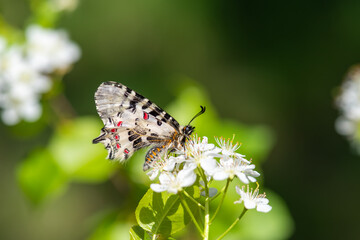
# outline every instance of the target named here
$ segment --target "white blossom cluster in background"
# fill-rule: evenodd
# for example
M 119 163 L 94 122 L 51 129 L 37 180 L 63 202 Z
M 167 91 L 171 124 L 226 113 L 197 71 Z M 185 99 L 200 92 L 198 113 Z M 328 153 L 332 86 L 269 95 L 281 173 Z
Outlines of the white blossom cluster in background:
M 23 120 L 30 122 L 36 121 L 41 117 L 42 109 L 40 102 L 42 94 L 48 92 L 52 85 L 50 74 L 57 72 L 64 72 L 76 61 L 80 58 L 80 50 L 78 46 L 69 40 L 67 33 L 62 30 L 47 29 L 37 25 L 33 25 L 26 28 L 25 41 L 22 45 L 12 44 L 10 45 L 4 37 L 0 36 L 0 100 L 1 118 L 4 123 L 8 125 L 14 125 Z
M 153 191 L 158 192 L 166 191 L 175 194 L 183 190 L 184 187 L 188 187 L 193 185 L 201 171 L 205 173 L 207 181 L 215 180 L 219 181 L 227 179 L 231 180 L 236 177 L 242 182 L 247 185 L 247 191 L 242 188 L 236 187 L 236 191 L 240 196 L 240 200 L 234 203 L 241 203 L 243 200 L 246 208 L 250 209 L 255 208 L 259 211 L 263 212 L 267 212 L 271 210 L 271 206 L 267 205 L 269 201 L 265 198 L 265 194 L 259 194 L 258 188 L 249 190 L 249 183 L 256 182 L 256 177 L 261 176 L 258 172 L 254 170 L 255 166 L 251 161 L 246 160 L 244 155 L 235 152 L 240 147 L 239 144 L 233 144 L 232 139 L 216 138 L 217 146 L 208 142 L 207 137 L 200 138 L 195 136 L 187 142 L 185 152 L 177 152 L 175 156 L 165 156 L 161 159 L 155 162 L 148 174 L 151 180 L 155 180 L 159 175 L 159 183 L 154 183 L 150 186 Z M 217 189 L 209 188 L 210 197 L 216 195 Z M 199 182 L 204 186 L 203 181 Z
M 355 142 L 359 142 L 359 136 L 356 136 L 359 129 L 358 129 L 360 121 L 360 66 L 358 65 L 351 68 L 346 78 L 342 84 L 340 88 L 340 93 L 336 99 L 336 104 L 342 114 L 337 118 L 335 124 L 335 128 L 339 134 L 347 136 L 351 140 L 355 140 L 354 145 L 360 145 Z M 360 146 L 356 147 L 360 151 Z
M 54 10 L 59 11 L 72 11 L 76 8 L 78 4 L 78 0 L 50 0 L 49 2 Z

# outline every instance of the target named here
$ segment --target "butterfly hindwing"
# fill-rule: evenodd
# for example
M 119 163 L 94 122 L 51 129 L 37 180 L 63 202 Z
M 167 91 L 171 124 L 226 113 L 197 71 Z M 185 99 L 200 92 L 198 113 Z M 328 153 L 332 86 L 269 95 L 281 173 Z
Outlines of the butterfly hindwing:
M 108 159 L 114 159 L 125 160 L 131 156 L 138 149 L 152 145 L 162 145 L 170 140 L 179 129 L 179 123 L 167 113 L 146 98 L 125 86 L 119 83 L 113 82 L 105 82 L 100 85 L 95 94 L 95 101 L 97 110 L 104 124 L 104 126 L 99 137 L 93 140 L 94 143 L 102 142 L 108 151 Z

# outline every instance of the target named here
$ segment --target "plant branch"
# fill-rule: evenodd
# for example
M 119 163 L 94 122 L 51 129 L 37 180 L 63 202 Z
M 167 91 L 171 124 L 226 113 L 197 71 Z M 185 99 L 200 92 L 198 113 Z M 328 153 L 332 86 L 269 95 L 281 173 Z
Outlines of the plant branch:
M 222 205 L 227 191 L 229 184 L 231 181 L 232 180 L 228 179 L 226 184 L 225 189 L 223 193 L 222 197 L 219 203 L 215 212 L 210 221 L 210 225 L 212 223 L 220 209 Z
M 205 209 L 204 226 L 204 240 L 208 240 L 209 238 L 210 217 L 210 209 L 209 205 L 210 201 L 209 193 L 208 182 L 205 174 L 203 170 L 204 169 L 199 168 L 199 170 L 202 176 L 204 182 L 205 192 Z
M 218 193 L 215 193 L 217 194 L 213 196 L 210 201 L 212 201 L 218 197 L 221 193 L 223 193 L 226 187 L 225 185 Z
M 223 234 L 219 236 L 216 240 L 220 240 L 235 226 L 244 215 L 246 213 L 247 209 L 246 210 L 245 206 L 241 214 L 240 215 L 232 224 Z
M 204 206 L 202 205 L 195 199 L 184 190 L 183 192 L 186 197 L 187 197 L 191 200 L 199 207 L 203 210 L 205 210 Z
M 190 216 L 194 223 L 194 224 L 198 230 L 202 237 L 204 237 L 204 234 L 196 219 L 190 209 L 187 203 L 186 204 L 186 200 L 183 198 L 182 193 L 180 193 L 178 194 L 180 199 L 183 206 Z

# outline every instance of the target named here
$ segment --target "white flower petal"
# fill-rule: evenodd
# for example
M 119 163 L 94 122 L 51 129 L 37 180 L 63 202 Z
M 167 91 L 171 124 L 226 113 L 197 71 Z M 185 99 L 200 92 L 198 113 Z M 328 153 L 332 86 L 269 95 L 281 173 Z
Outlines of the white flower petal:
M 180 183 L 181 187 L 187 187 L 192 185 L 196 180 L 196 175 L 193 170 L 189 169 L 190 170 L 181 170 L 178 174 L 177 178 Z
M 163 185 L 157 184 L 151 184 L 150 187 L 154 192 L 162 192 L 167 190 L 168 188 L 168 187 Z
M 160 183 L 164 185 L 168 185 L 173 181 L 175 177 L 170 173 L 166 172 L 164 172 L 160 174 L 159 179 Z
M 236 192 L 241 196 L 243 192 L 241 188 L 239 186 L 235 186 Z
M 267 198 L 261 197 L 263 198 L 258 198 L 257 203 L 257 204 L 261 204 L 265 205 L 269 203 L 269 200 Z
M 244 204 L 245 208 L 250 209 L 252 209 L 256 207 L 256 205 L 254 201 L 248 199 L 244 199 Z
M 148 178 L 152 181 L 158 176 L 159 170 L 158 169 L 153 169 L 151 170 L 147 173 L 146 174 L 150 177 Z
M 236 174 L 237 176 L 243 183 L 248 184 L 249 184 L 249 181 L 247 177 L 244 173 L 241 172 Z
M 176 194 L 180 189 L 173 187 L 169 187 L 167 190 L 169 193 Z
M 213 174 L 213 179 L 219 181 L 227 179 L 229 176 L 229 174 L 223 171 L 218 171 Z
M 256 209 L 257 211 L 266 213 L 270 211 L 272 208 L 270 205 L 264 205 L 260 204 L 262 205 L 258 205 Z
M 240 200 L 234 201 L 234 204 L 241 204 L 242 202 L 241 198 Z
M 215 159 L 211 158 L 206 158 L 201 160 L 200 165 L 205 171 L 211 175 L 215 172 L 216 172 L 216 171 L 218 167 L 217 161 Z
M 256 182 L 257 181 L 254 177 L 250 176 L 247 176 L 248 179 L 252 182 Z

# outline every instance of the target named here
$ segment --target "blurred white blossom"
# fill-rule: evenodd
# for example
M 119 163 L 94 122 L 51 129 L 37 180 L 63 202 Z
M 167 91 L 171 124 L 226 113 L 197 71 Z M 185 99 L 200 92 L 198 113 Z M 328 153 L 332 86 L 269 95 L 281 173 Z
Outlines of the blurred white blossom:
M 62 70 L 67 68 L 73 63 L 79 59 L 80 55 L 80 50 L 78 46 L 70 41 L 66 32 L 62 30 L 58 30 L 46 29 L 36 25 L 31 25 L 26 31 L 27 42 L 26 51 L 28 60 L 31 66 L 41 72 L 50 73 L 56 70 Z
M 346 78 L 340 88 L 340 93 L 336 99 L 336 104 L 340 111 L 342 116 L 339 116 L 335 123 L 336 130 L 341 134 L 353 138 L 357 131 L 358 125 L 360 121 L 360 66 L 353 66 L 350 70 Z
M 78 0 L 50 0 L 50 3 L 54 10 L 59 11 L 72 11 L 76 8 L 78 4 Z
M 252 209 L 256 208 L 257 211 L 267 213 L 265 212 L 269 212 L 272 208 L 269 204 L 268 206 L 269 201 L 266 197 L 265 193 L 263 194 L 259 194 L 259 190 L 257 187 L 253 192 L 253 189 L 249 190 L 249 185 L 247 185 L 247 189 L 245 192 L 244 187 L 244 186 L 241 188 L 237 186 L 236 187 L 236 192 L 240 195 L 240 199 L 239 200 L 234 202 L 236 204 L 240 204 L 244 201 L 244 207 L 247 209 Z
M 41 117 L 42 109 L 40 102 L 42 94 L 48 92 L 52 86 L 52 82 L 49 75 L 57 70 L 65 70 L 80 57 L 80 51 L 78 47 L 68 39 L 67 35 L 64 31 L 60 30 L 45 29 L 39 26 L 34 25 L 27 28 L 25 43 L 21 45 L 17 44 L 9 45 L 4 37 L 0 37 L 0 99 L 1 117 L 3 122 L 8 125 L 14 125 L 23 120 L 31 122 L 38 120 Z

